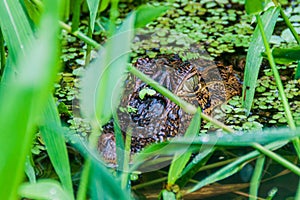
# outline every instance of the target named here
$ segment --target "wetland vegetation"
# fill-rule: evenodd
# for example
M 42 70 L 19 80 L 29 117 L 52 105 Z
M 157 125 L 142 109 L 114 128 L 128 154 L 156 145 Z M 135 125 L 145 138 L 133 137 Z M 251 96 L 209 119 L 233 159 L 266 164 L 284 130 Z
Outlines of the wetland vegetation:
M 183 0 L 154 1 L 64 0 L 22 0 L 16 1 L 0 2 L 0 51 L 1 55 L 0 120 L 0 198 L 9 199 L 158 199 L 300 199 L 299 169 L 300 144 L 299 140 L 300 110 L 300 47 L 300 0 L 203 0 L 199 1 Z M 140 127 L 152 120 L 151 116 L 158 119 L 156 126 Z M 159 68 L 154 74 L 149 66 Z M 135 123 L 128 123 L 125 114 Z M 187 128 L 180 134 L 182 127 Z M 136 123 L 139 127 L 131 127 Z

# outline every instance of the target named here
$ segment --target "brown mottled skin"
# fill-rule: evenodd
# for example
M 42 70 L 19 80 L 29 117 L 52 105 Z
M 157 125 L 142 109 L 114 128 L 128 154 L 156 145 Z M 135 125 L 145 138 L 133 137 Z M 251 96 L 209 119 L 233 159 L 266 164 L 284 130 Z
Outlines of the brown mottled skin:
M 225 102 L 234 95 L 239 95 L 241 90 L 241 85 L 232 66 L 225 66 L 220 63 L 203 59 L 199 59 L 192 61 L 183 61 L 176 55 L 162 55 L 154 59 L 142 58 L 137 60 L 135 67 L 174 93 L 188 102 L 201 107 L 204 113 L 210 114 L 215 107 Z M 152 96 L 147 95 L 143 100 L 139 98 L 139 93 L 143 88 L 151 88 L 134 76 L 130 75 L 126 82 L 124 94 L 120 106 L 126 109 L 129 106 L 136 109 L 136 113 L 118 112 L 118 115 L 122 131 L 125 133 L 128 127 L 132 127 L 131 152 L 133 153 L 138 152 L 149 143 L 161 142 L 178 135 L 183 135 L 187 127 L 192 116 L 184 112 L 181 108 L 159 93 L 157 93 Z M 100 136 L 98 148 L 101 155 L 108 163 L 115 163 L 116 159 L 116 151 L 115 138 L 113 132 L 104 129 L 104 133 Z

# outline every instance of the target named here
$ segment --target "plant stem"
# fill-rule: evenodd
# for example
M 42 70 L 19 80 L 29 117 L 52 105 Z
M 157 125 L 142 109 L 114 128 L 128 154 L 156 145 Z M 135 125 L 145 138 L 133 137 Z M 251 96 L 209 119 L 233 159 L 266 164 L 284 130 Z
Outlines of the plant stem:
M 296 127 L 291 113 L 289 104 L 285 94 L 283 86 L 281 81 L 280 76 L 275 63 L 269 44 L 265 34 L 263 24 L 259 15 L 256 15 L 256 17 L 259 27 L 264 44 L 269 62 L 271 68 L 274 76 L 279 93 L 279 95 L 282 101 L 287 119 L 289 125 L 291 129 L 296 129 Z
M 90 172 L 91 166 L 91 160 L 90 158 L 86 158 L 83 168 L 81 176 L 79 188 L 77 194 L 77 200 L 85 200 L 86 198 L 86 194 L 88 186 Z M 100 133 L 99 127 L 97 122 L 96 120 L 92 122 L 91 121 L 92 132 L 90 136 L 89 137 L 89 145 L 91 148 L 92 149 L 96 148 L 98 143 L 98 137 Z
M 264 156 L 257 158 L 255 169 L 251 179 L 250 186 L 250 195 L 249 199 L 252 200 L 256 200 L 257 198 L 258 189 L 260 184 L 259 185 L 262 176 L 263 168 L 265 160 L 265 156 Z
M 74 32 L 78 30 L 80 22 L 80 14 L 81 0 L 75 0 L 73 5 L 74 5 L 73 9 L 72 24 L 72 32 Z
M 300 168 L 299 168 L 295 165 L 278 155 L 265 147 L 264 147 L 257 143 L 255 143 L 251 146 L 254 148 L 258 150 L 262 153 L 271 158 L 286 168 L 293 172 L 299 176 L 300 176 Z
M 131 149 L 130 151 L 131 143 L 132 130 L 133 129 L 129 128 L 128 129 L 126 132 L 125 144 L 124 155 L 124 161 L 122 175 L 122 182 L 121 184 L 122 188 L 126 190 L 127 184 L 128 186 L 129 169 L 130 155 Z
M 179 97 L 174 94 L 170 91 L 146 75 L 139 71 L 139 70 L 132 66 L 128 66 L 128 71 L 139 78 L 146 83 L 152 87 L 158 92 L 162 94 L 173 102 L 179 106 L 186 112 L 190 114 L 195 114 L 197 110 L 197 108 L 193 105 L 185 101 Z M 201 112 L 201 116 L 204 120 L 209 121 L 213 124 L 227 132 L 233 132 L 235 131 L 221 122 Z
M 102 46 L 94 40 L 86 36 L 86 35 L 79 31 L 72 32 L 72 28 L 68 25 L 65 23 L 61 21 L 60 20 L 60 25 L 62 29 L 63 29 L 69 33 L 77 37 L 87 43 L 87 44 L 92 46 L 97 49 L 100 49 Z
M 291 23 L 289 19 L 285 13 L 280 5 L 277 7 L 279 7 L 281 16 L 282 16 L 286 24 L 292 33 L 292 34 L 297 42 L 299 45 L 300 43 L 300 39 L 298 35 L 298 34 L 295 29 Z
M 290 108 L 288 101 L 285 94 L 283 86 L 281 81 L 280 76 L 275 63 L 270 47 L 265 34 L 263 24 L 261 19 L 259 15 L 256 15 L 257 23 L 258 23 L 261 34 L 264 44 L 266 51 L 267 56 L 274 76 L 279 93 L 279 95 L 283 104 L 288 124 L 289 125 L 291 129 L 295 130 L 296 128 L 295 122 L 294 122 Z M 299 138 L 296 138 L 292 140 L 293 142 L 293 144 L 298 156 L 300 159 L 300 143 Z
M 88 159 L 86 160 L 85 161 L 82 172 L 81 176 L 80 183 L 77 194 L 77 198 L 75 199 L 80 200 L 86 200 L 86 196 L 87 190 L 88 180 L 90 179 L 88 179 L 90 172 L 91 165 L 91 161 L 90 158 L 86 158 Z

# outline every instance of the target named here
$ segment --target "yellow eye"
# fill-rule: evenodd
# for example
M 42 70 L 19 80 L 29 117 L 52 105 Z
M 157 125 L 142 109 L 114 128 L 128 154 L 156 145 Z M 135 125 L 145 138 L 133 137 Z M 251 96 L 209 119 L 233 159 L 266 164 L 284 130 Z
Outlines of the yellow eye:
M 189 78 L 183 83 L 183 91 L 191 93 L 196 91 L 199 86 L 199 81 L 198 76 L 193 76 Z

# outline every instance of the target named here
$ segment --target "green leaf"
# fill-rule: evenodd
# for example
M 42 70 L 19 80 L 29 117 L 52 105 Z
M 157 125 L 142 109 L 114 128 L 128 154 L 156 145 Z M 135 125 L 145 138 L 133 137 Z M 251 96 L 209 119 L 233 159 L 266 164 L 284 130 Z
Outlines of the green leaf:
M 91 30 L 92 33 L 94 30 L 95 21 L 97 14 L 98 7 L 99 5 L 99 1 L 101 0 L 87 0 L 87 2 L 89 10 L 90 18 L 89 22 L 89 26 Z
M 139 28 L 143 27 L 161 15 L 168 10 L 168 7 L 164 6 L 160 6 L 156 7 L 148 5 L 141 5 L 136 11 L 136 17 L 135 24 L 135 28 Z
M 185 145 L 203 145 L 203 144 L 219 146 L 252 146 L 254 142 L 262 145 L 267 144 L 278 141 L 283 141 L 292 140 L 292 139 L 300 136 L 300 127 L 294 130 L 287 128 L 271 128 L 263 130 L 248 131 L 241 132 L 227 133 L 219 132 L 207 134 L 195 138 L 193 137 L 186 137 L 184 140 L 180 138 L 176 138 L 172 140 L 172 144 Z
M 187 153 L 179 154 L 175 154 L 168 173 L 168 183 L 169 185 L 173 185 L 180 176 L 185 166 L 189 160 L 191 155 L 191 152 L 185 152 Z M 188 137 L 194 138 L 199 132 L 201 121 L 200 112 L 201 114 L 201 109 L 198 108 L 196 113 L 191 121 L 189 126 L 183 138 Z
M 289 48 L 274 48 L 272 52 L 274 58 L 277 63 L 283 64 L 287 64 L 291 62 L 300 60 L 300 48 L 298 45 L 297 47 Z
M 49 156 L 52 164 L 57 174 L 61 181 L 63 186 L 71 197 L 73 194 L 73 190 L 71 177 L 71 173 L 68 155 L 64 137 L 60 120 L 58 112 L 56 108 L 55 103 L 53 97 L 49 95 L 48 101 L 44 113 L 44 119 L 42 125 L 40 126 L 40 130 Z
M 0 169 L 0 196 L 4 199 L 17 199 L 17 189 L 19 185 L 23 180 L 25 161 L 26 156 L 30 151 L 36 126 L 39 116 L 42 114 L 43 106 L 47 99 L 48 95 L 51 90 L 58 71 L 58 57 L 57 51 L 59 47 L 57 40 L 59 31 L 58 16 L 59 1 L 45 1 L 45 11 L 42 17 L 41 26 L 35 35 L 37 39 L 30 41 L 33 36 L 31 31 L 27 32 L 23 24 L 27 24 L 26 17 L 20 18 L 20 13 L 22 9 L 17 1 L 0 1 L 0 22 L 2 30 L 5 33 L 7 41 L 18 40 L 15 42 L 9 42 L 10 48 L 16 51 L 13 56 L 17 56 L 16 62 L 17 70 L 16 72 L 12 70 L 15 65 L 11 62 L 6 66 L 7 70 L 5 86 L 0 88 L 0 139 Z M 25 38 L 23 42 L 19 40 Z M 13 26 L 19 24 L 20 26 Z
M 169 200 L 176 200 L 177 199 L 175 194 L 173 192 L 163 189 L 165 190 L 162 190 L 160 194 L 160 198 L 158 199 Z
M 103 11 L 108 7 L 110 0 L 101 0 L 99 11 L 102 12 Z
M 91 191 L 93 199 L 129 199 L 130 195 L 128 191 L 121 188 L 121 183 L 119 179 L 112 175 L 111 171 L 107 168 L 103 162 L 99 157 L 99 152 L 94 149 L 91 149 L 81 137 L 75 134 L 68 134 L 65 132 L 66 137 L 71 141 L 73 146 L 84 156 L 86 160 L 89 159 L 91 160 L 91 165 L 89 189 Z
M 266 3 L 266 0 L 245 0 L 245 7 L 247 14 L 257 14 L 262 11 L 263 11 Z
M 0 1 L 0 26 L 2 30 L 4 39 L 7 45 L 9 51 L 8 60 L 10 60 L 10 67 L 5 69 L 5 75 L 7 70 L 16 70 L 16 66 L 17 58 L 21 56 L 25 56 L 27 53 L 25 49 L 26 45 L 31 45 L 34 38 L 34 35 L 29 22 L 25 13 L 20 3 L 16 1 Z
M 47 180 L 38 181 L 37 183 L 24 183 L 20 186 L 19 191 L 20 196 L 32 199 L 39 199 L 52 200 L 56 199 L 71 200 L 73 199 L 68 192 L 64 191 L 64 190 L 58 182 L 51 179 L 47 179 Z
M 113 112 L 118 106 L 123 89 L 123 83 L 126 77 L 125 72 L 129 57 L 131 40 L 133 37 L 133 30 L 135 15 L 135 13 L 131 13 L 126 19 L 118 31 L 107 42 L 104 47 L 99 51 L 98 58 L 92 63 L 88 67 L 82 79 L 81 88 L 82 88 L 81 95 L 81 109 L 84 115 L 90 120 L 98 119 L 101 125 L 106 124 L 111 118 Z
M 300 62 L 298 62 L 298 63 L 295 75 L 295 79 L 299 79 L 300 77 Z
M 156 92 L 156 91 L 152 89 L 148 88 L 146 88 L 142 89 L 139 93 L 139 98 L 143 100 L 146 95 L 152 96 L 157 93 Z
M 248 51 L 246 59 L 246 63 L 244 77 L 243 92 L 242 97 L 243 95 L 243 105 L 246 109 L 246 114 L 248 115 L 250 111 L 253 101 L 258 74 L 262 60 L 262 54 L 265 50 L 262 38 L 260 34 L 260 31 L 257 25 L 253 34 L 251 42 Z M 273 32 L 279 13 L 279 8 L 270 7 L 263 15 L 262 20 L 265 28 L 264 28 L 267 39 L 269 40 Z

